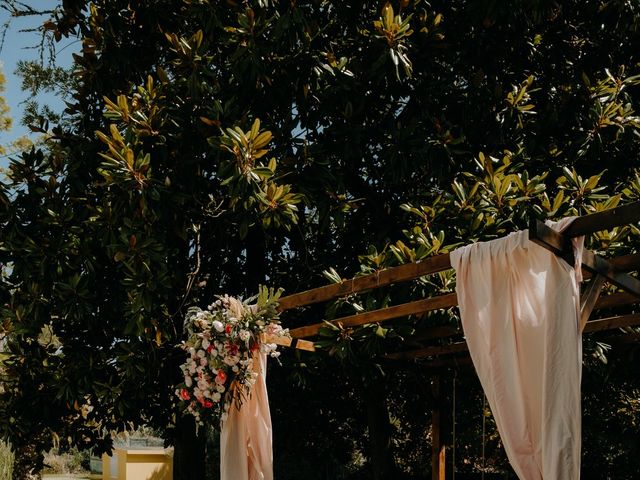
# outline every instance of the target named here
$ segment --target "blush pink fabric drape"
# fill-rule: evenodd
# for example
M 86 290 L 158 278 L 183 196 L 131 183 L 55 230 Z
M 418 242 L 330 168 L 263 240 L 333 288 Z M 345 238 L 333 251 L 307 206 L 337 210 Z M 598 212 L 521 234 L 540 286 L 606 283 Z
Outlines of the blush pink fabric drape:
M 249 396 L 242 404 L 239 410 L 232 404 L 227 420 L 223 424 L 220 436 L 220 466 L 221 480 L 273 480 L 272 439 L 272 427 L 266 385 L 266 354 L 258 353 L 254 358 L 254 367 L 259 374 Z
M 581 333 L 579 329 L 579 273 L 554 254 L 528 240 L 528 231 L 520 231 L 498 240 L 468 245 L 451 253 L 451 262 L 457 274 L 457 292 L 463 329 L 472 359 L 489 403 L 510 462 L 521 480 L 576 480 L 580 478 L 581 431 L 581 403 L 580 390 L 582 359 Z M 574 253 L 581 258 L 582 238 L 574 241 Z M 558 231 L 570 222 L 564 221 L 550 226 Z

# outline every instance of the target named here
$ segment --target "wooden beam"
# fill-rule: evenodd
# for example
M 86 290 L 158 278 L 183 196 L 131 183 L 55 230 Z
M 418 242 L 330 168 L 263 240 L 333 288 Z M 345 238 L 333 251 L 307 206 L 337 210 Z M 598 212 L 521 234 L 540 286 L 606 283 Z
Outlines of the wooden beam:
M 440 391 L 441 387 L 441 382 L 440 375 L 437 374 L 432 377 L 432 392 L 434 400 L 434 404 L 432 410 L 431 435 L 432 459 L 432 480 L 444 480 L 445 457 L 444 446 L 441 440 L 441 410 L 442 400 Z
M 437 345 L 415 350 L 392 353 L 385 356 L 385 358 L 395 360 L 406 360 L 443 355 L 468 351 L 468 347 L 465 341 L 444 345 Z M 595 332 L 640 325 L 640 314 L 631 314 L 629 315 L 612 317 L 593 320 L 588 321 L 583 331 L 585 333 Z
M 295 348 L 301 350 L 313 352 L 316 351 L 314 342 L 300 339 L 289 338 L 285 337 L 280 337 L 269 335 L 265 335 L 263 339 L 263 343 L 274 343 L 280 346 Z
M 608 230 L 614 227 L 640 222 L 640 202 L 636 202 L 625 205 L 604 211 L 578 217 L 562 232 L 569 237 L 575 237 L 592 233 L 599 231 Z
M 627 272 L 640 270 L 640 254 L 629 254 L 607 259 L 614 269 L 621 272 Z M 591 272 L 583 267 L 582 271 L 584 280 L 588 280 L 594 276 Z
M 438 480 L 447 480 L 445 479 L 446 473 L 446 446 L 441 444 L 440 451 L 438 458 Z
M 419 262 L 410 263 L 382 270 L 376 273 L 354 278 L 337 283 L 320 287 L 283 297 L 279 301 L 279 310 L 283 311 L 309 305 L 376 288 L 417 278 L 452 268 L 450 262 L 449 253 L 428 258 Z
M 592 310 L 612 308 L 637 303 L 638 299 L 634 296 L 626 292 L 619 292 L 597 298 Z M 282 346 L 289 347 L 312 352 L 316 351 L 314 342 L 298 338 L 300 329 L 294 329 L 291 339 L 284 337 L 266 337 L 264 341 Z M 444 338 L 463 334 L 462 330 L 452 326 L 445 325 L 430 328 L 422 334 L 411 338 L 416 341 Z M 421 358 L 437 354 L 454 353 L 457 347 L 445 346 L 439 346 L 425 347 L 422 355 L 415 357 L 403 354 L 406 352 L 397 352 L 384 357 L 397 360 L 415 358 Z M 419 304 L 423 306 L 412 314 L 426 313 L 433 310 L 433 303 L 428 303 L 428 299 L 403 305 Z M 453 298 L 449 297 L 444 308 L 455 306 Z M 363 313 L 349 317 L 344 318 L 348 319 L 354 317 L 361 317 L 357 320 L 363 320 Z M 382 309 L 374 312 L 383 312 L 389 309 Z M 429 310 L 421 310 L 425 305 Z M 379 321 L 398 317 L 390 317 Z M 325 324 L 317 324 L 320 328 Z M 435 347 L 442 351 L 433 350 Z M 409 314 L 403 312 L 401 316 Z M 386 313 L 391 315 L 393 311 Z M 446 349 L 453 349 L 451 352 Z
M 433 297 L 386 308 L 343 317 L 329 322 L 335 324 L 341 323 L 343 327 L 351 327 L 376 322 L 380 322 L 396 318 L 424 313 L 431 311 L 457 306 L 457 294 L 448 294 L 440 296 Z M 637 303 L 639 298 L 625 292 L 619 292 L 610 295 L 598 298 L 594 306 L 594 310 L 615 307 Z M 437 326 L 416 339 L 427 339 L 442 338 L 463 333 L 461 331 L 451 326 Z M 293 338 L 304 338 L 316 335 L 326 323 L 319 323 L 293 329 L 289 331 Z M 312 351 L 309 347 L 301 349 Z M 313 342 L 307 342 L 303 345 L 311 344 Z
M 640 254 L 635 253 L 631 254 L 623 255 L 609 259 L 610 263 L 619 271 L 623 271 L 625 272 L 632 271 L 636 271 L 640 269 Z
M 640 333 L 631 333 L 627 334 L 621 335 L 606 339 L 606 342 L 613 346 L 618 345 L 623 345 L 633 343 L 640 343 Z
M 403 316 L 424 313 L 434 310 L 434 304 L 445 305 L 438 308 L 449 308 L 457 305 L 457 297 L 453 299 L 454 293 L 440 297 L 436 297 L 388 308 L 346 317 L 342 320 L 338 319 L 332 322 L 344 322 L 343 326 L 355 326 L 362 323 L 352 323 L 356 321 L 367 323 L 374 321 L 383 321 L 396 318 L 396 314 Z M 307 351 L 316 351 L 313 341 L 302 340 L 302 337 L 315 335 L 324 323 L 294 329 L 290 332 L 293 339 L 282 338 L 276 339 L 272 342 L 284 346 L 288 346 Z M 454 353 L 462 347 L 450 345 L 441 346 L 431 346 L 420 349 L 404 352 L 396 352 L 385 357 L 396 360 L 403 360 Z M 638 298 L 626 292 L 617 292 L 609 295 L 597 297 L 592 310 L 596 310 L 612 308 L 638 303 Z M 422 334 L 411 338 L 417 341 L 450 337 L 463 334 L 462 330 L 455 327 L 444 325 L 430 328 Z M 378 319 L 374 320 L 367 319 L 366 313 L 375 314 Z M 418 356 L 406 355 L 410 352 L 419 352 Z M 592 331 L 593 327 L 589 327 L 586 332 Z M 312 330 L 303 330 L 312 327 Z M 582 311 L 585 312 L 583 303 Z
M 629 315 L 610 317 L 588 321 L 584 329 L 585 333 L 609 330 L 613 330 L 613 329 L 640 325 L 640 314 L 629 314 Z
M 585 249 L 582 256 L 582 266 L 592 273 L 603 275 L 611 283 L 635 295 L 640 298 L 640 281 L 637 279 L 625 273 L 619 271 L 610 263 L 605 259 Z M 531 227 L 529 231 L 529 237 L 531 241 L 551 251 L 565 260 L 572 266 L 574 263 L 574 257 L 570 238 L 552 229 L 538 219 Z
M 597 297 L 593 310 L 599 310 L 619 307 L 634 304 L 640 301 L 637 297 L 627 292 L 622 291 L 606 295 Z M 411 337 L 411 340 L 419 342 L 425 340 L 429 340 L 449 337 L 463 335 L 463 331 L 458 327 L 451 325 L 430 327 L 425 331 Z
M 597 255 L 590 251 L 585 249 L 582 256 L 582 265 L 593 273 L 604 276 L 609 282 L 630 293 L 640 298 L 640 281 L 636 278 L 617 270 L 605 259 Z
M 434 310 L 450 308 L 457 305 L 457 295 L 452 293 L 435 297 L 424 299 L 403 304 L 344 317 L 329 321 L 329 323 L 342 325 L 344 327 L 351 327 L 369 323 L 380 322 L 396 318 L 429 312 Z M 316 335 L 322 327 L 327 325 L 323 322 L 290 330 L 290 333 L 293 338 L 303 338 Z
M 436 326 L 430 327 L 424 331 L 410 337 L 411 340 L 418 342 L 425 340 L 429 340 L 438 338 L 442 338 L 464 334 L 462 330 L 456 326 L 450 325 L 444 325 L 442 326 Z
M 535 220 L 529 227 L 529 240 L 539 245 L 566 260 L 570 265 L 574 265 L 574 256 L 570 238 L 559 233 L 548 226 L 543 222 L 539 220 Z
M 612 308 L 633 304 L 639 302 L 638 298 L 631 294 L 627 292 L 621 291 L 623 292 L 616 292 L 612 294 L 604 296 L 600 296 L 597 301 L 595 306 L 595 310 L 598 310 Z
M 439 345 L 431 346 L 415 350 L 392 353 L 385 356 L 385 358 L 396 360 L 405 360 L 429 357 L 461 352 L 468 351 L 468 347 L 465 341 L 444 345 Z
M 605 277 L 599 274 L 597 274 L 589 284 L 581 298 L 580 317 L 580 327 L 579 325 L 580 332 L 582 332 L 595 306 L 605 283 Z

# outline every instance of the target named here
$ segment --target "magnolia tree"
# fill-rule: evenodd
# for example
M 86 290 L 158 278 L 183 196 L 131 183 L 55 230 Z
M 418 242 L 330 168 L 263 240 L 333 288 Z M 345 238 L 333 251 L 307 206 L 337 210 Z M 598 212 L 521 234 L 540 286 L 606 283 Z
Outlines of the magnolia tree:
M 413 0 L 394 2 L 147 0 L 67 0 L 42 18 L 43 32 L 55 38 L 78 36 L 82 48 L 75 58 L 73 81 L 61 74 L 70 93 L 68 109 L 58 123 L 32 109 L 31 126 L 48 134 L 48 144 L 13 159 L 0 190 L 3 334 L 9 339 L 0 396 L 0 425 L 16 451 L 16 479 L 40 468 L 43 451 L 55 445 L 110 450 L 112 434 L 142 423 L 156 428 L 175 448 L 174 479 L 205 478 L 206 445 L 190 416 L 182 416 L 175 390 L 182 381 L 184 322 L 190 307 L 211 305 L 217 294 L 251 296 L 264 283 L 292 292 L 324 283 L 322 271 L 332 280 L 428 257 L 471 241 L 491 239 L 525 226 L 533 218 L 554 218 L 604 209 L 639 198 L 638 158 L 638 12 L 630 2 L 533 2 L 529 4 Z M 288 352 L 281 368 L 270 371 L 277 478 L 413 478 L 428 468 L 430 457 L 424 433 L 432 398 L 419 366 L 402 370 L 377 359 L 428 326 L 457 321 L 453 311 L 356 329 L 325 328 L 320 344 L 330 354 L 308 358 Z M 585 401 L 599 417 L 585 416 L 586 437 L 599 440 L 587 445 L 586 469 L 595 464 L 618 478 L 638 475 L 637 452 L 623 437 L 637 435 L 635 380 L 618 380 L 613 369 L 607 396 L 595 374 L 586 382 Z M 284 319 L 291 324 L 390 304 L 453 289 L 454 276 L 448 273 L 346 300 Z M 632 226 L 601 233 L 590 247 L 621 253 L 636 248 L 638 230 Z M 480 428 L 467 423 L 469 435 L 458 438 L 461 470 L 473 468 L 480 455 L 471 436 Z M 479 390 L 474 382 L 464 385 L 459 412 L 478 411 Z M 493 469 L 506 464 L 494 430 L 487 449 Z M 608 437 L 601 425 L 610 420 L 625 426 Z M 37 14 L 22 2 L 2 1 L 2 5 Z M 602 345 L 592 345 L 588 351 L 605 358 Z

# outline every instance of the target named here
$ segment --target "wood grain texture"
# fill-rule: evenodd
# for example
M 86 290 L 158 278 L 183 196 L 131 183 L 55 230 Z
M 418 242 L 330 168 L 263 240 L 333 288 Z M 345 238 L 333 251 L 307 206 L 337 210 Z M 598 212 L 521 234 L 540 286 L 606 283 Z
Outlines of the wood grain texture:
M 628 315 L 618 316 L 592 320 L 587 323 L 584 329 L 585 333 L 609 330 L 625 327 L 640 325 L 640 314 L 630 314 Z
M 274 343 L 280 346 L 296 348 L 296 349 L 313 352 L 317 350 L 315 348 L 314 342 L 300 339 L 295 339 L 284 337 L 279 337 L 268 335 L 264 335 L 262 342 L 266 343 Z
M 468 351 L 468 347 L 465 341 L 442 345 L 436 345 L 414 350 L 393 353 L 385 355 L 385 358 L 395 360 L 407 360 L 431 357 L 437 357 L 443 355 Z M 610 317 L 588 321 L 584 329 L 584 333 L 596 332 L 610 330 L 618 328 L 640 325 L 640 314 L 631 314 L 622 316 Z
M 581 298 L 580 315 L 580 332 L 582 332 L 596 304 L 606 280 L 601 274 L 597 274 L 589 284 Z
M 329 323 L 342 325 L 344 327 L 351 327 L 376 322 L 381 322 L 392 319 L 411 315 L 424 313 L 435 310 L 449 308 L 457 305 L 457 295 L 453 293 L 420 300 L 372 311 L 331 320 Z M 290 333 L 293 338 L 304 338 L 316 335 L 325 324 L 324 322 L 297 328 L 290 330 Z
M 450 269 L 451 265 L 449 254 L 441 254 L 424 260 L 382 270 L 376 273 L 345 280 L 340 283 L 327 285 L 280 298 L 279 305 L 279 310 L 284 311 L 295 308 L 309 305 L 376 288 L 415 279 L 427 275 Z
M 577 218 L 565 229 L 564 234 L 570 237 L 575 237 L 592 233 L 599 231 L 608 230 L 614 227 L 636 223 L 640 222 L 640 202 L 634 202 L 629 204 L 600 212 L 582 216 Z
M 596 302 L 595 309 L 596 310 L 611 308 L 633 304 L 639 302 L 638 298 L 631 294 L 627 292 L 617 292 L 612 294 L 604 296 L 600 296 Z

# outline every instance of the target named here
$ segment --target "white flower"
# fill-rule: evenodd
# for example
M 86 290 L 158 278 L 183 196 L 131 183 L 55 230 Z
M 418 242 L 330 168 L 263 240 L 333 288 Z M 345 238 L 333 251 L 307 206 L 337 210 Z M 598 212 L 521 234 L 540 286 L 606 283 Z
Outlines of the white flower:
M 236 365 L 235 364 L 232 368 L 232 371 L 235 373 L 237 373 L 239 370 L 238 366 Z
M 198 350 L 197 352 L 197 356 L 201 359 L 205 357 L 205 351 L 203 350 Z
M 205 338 L 202 341 L 202 348 L 205 350 L 207 350 L 210 345 L 209 339 Z
M 223 323 L 218 320 L 214 320 L 212 324 L 213 328 L 218 332 L 220 332 L 224 331 L 224 327 Z
M 213 358 L 217 357 L 218 353 L 218 350 L 216 349 L 212 349 L 210 353 L 210 356 Z
M 261 352 L 262 353 L 269 354 L 277 349 L 277 345 L 272 343 L 263 343 L 260 348 Z
M 211 396 L 211 399 L 215 402 L 219 402 L 221 399 L 221 394 L 217 392 Z
M 217 392 L 222 393 L 225 391 L 225 386 L 220 384 L 217 384 L 216 387 Z
M 251 333 L 249 331 L 245 330 L 240 330 L 239 335 L 240 340 L 244 341 L 244 342 L 248 341 L 251 337 Z
M 207 366 L 208 362 L 209 361 L 205 358 L 201 358 L 200 361 L 200 365 L 204 367 L 205 366 Z
M 193 385 L 193 382 L 192 377 L 187 375 L 184 378 L 185 385 L 189 388 Z

